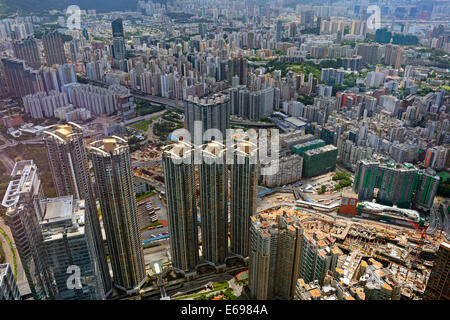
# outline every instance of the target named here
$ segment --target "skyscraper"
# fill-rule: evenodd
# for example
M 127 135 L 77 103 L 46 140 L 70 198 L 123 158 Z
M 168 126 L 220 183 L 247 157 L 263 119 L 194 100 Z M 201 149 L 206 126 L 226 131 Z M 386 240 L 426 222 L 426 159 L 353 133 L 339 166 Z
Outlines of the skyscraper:
M 276 40 L 277 42 L 281 41 L 282 32 L 283 30 L 282 31 L 283 25 L 282 27 L 282 22 L 281 20 L 277 20 L 276 29 Z
M 111 26 L 112 24 L 112 31 L 113 37 L 124 37 L 123 22 L 122 18 L 118 18 L 112 21 Z
M 100 292 L 100 298 L 104 298 L 110 294 L 112 289 L 111 280 L 108 266 L 106 259 L 105 251 L 98 214 L 97 206 L 95 201 L 94 196 L 83 138 L 83 132 L 81 127 L 73 123 L 69 123 L 65 125 L 55 125 L 46 128 L 44 139 L 54 182 L 58 197 L 73 195 L 75 200 L 85 200 L 86 232 L 89 241 L 94 242 L 92 256 L 96 258 L 95 268 L 99 287 L 103 288 L 103 292 Z
M 47 65 L 51 67 L 56 64 L 62 65 L 67 62 L 64 49 L 64 46 L 61 34 L 56 31 L 51 31 L 44 34 L 42 38 L 45 56 L 46 56 Z
M 356 46 L 356 54 L 361 56 L 363 58 L 362 59 L 361 63 L 364 64 L 368 63 L 369 64 L 375 64 L 379 61 L 380 57 L 380 45 L 376 43 L 374 44 L 361 43 Z
M 226 130 L 229 129 L 229 123 L 231 104 L 230 99 L 224 95 L 214 95 L 213 97 L 205 99 L 199 99 L 196 97 L 189 96 L 187 100 L 184 101 L 185 119 L 185 127 L 189 132 L 191 136 L 191 141 L 199 145 L 212 140 L 220 141 L 221 142 L 225 140 L 226 136 Z M 209 129 L 218 129 L 222 135 L 222 138 L 216 134 L 213 134 L 208 137 L 202 135 Z M 201 125 L 201 131 L 197 132 L 195 130 L 195 122 Z M 195 140 L 197 134 L 201 135 L 198 139 L 198 141 Z
M 239 77 L 239 84 L 242 85 L 247 85 L 248 71 L 248 63 L 246 58 L 242 57 L 235 57 L 231 59 L 230 59 L 228 63 L 228 82 L 232 84 L 232 79 L 235 75 Z
M 377 201 L 382 204 L 391 206 L 395 204 L 399 207 L 404 208 L 410 208 L 412 204 L 424 210 L 429 210 L 432 206 L 439 182 L 439 177 L 434 172 L 426 170 L 420 170 L 409 163 L 399 164 L 386 162 L 386 163 L 364 159 L 359 162 L 356 167 L 356 177 L 353 185 L 353 189 L 358 195 L 359 201 L 371 200 L 374 196 L 374 188 L 378 188 Z
M 0 300 L 21 300 L 21 296 L 10 265 L 8 264 L 0 264 Z
M 241 139 L 235 138 L 235 143 L 232 147 L 233 157 L 233 162 L 231 165 L 231 220 L 231 227 L 230 231 L 231 241 L 231 254 L 245 258 L 249 255 L 249 239 L 250 219 L 256 212 L 257 205 L 256 201 L 258 176 L 257 149 L 253 143 Z
M 400 69 L 401 65 L 403 61 L 403 51 L 402 47 L 395 45 L 390 44 L 386 44 L 385 48 L 384 63 L 388 65 L 393 65 L 395 69 Z
M 333 244 L 320 229 L 321 220 L 317 219 L 308 219 L 306 215 L 293 207 L 284 207 L 277 209 L 263 212 L 251 217 L 251 227 L 249 269 L 249 288 L 252 296 L 258 299 L 291 299 L 295 295 L 297 279 L 301 278 L 307 283 L 316 280 L 322 285 L 325 277 L 330 270 L 334 271 L 336 267 L 340 250 L 333 248 Z
M 440 245 L 437 253 L 437 257 L 434 261 L 433 267 L 424 293 L 424 300 L 450 300 L 450 257 L 450 242 L 444 240 Z
M 166 193 L 170 235 L 170 243 L 172 258 L 172 266 L 176 269 L 185 273 L 189 273 L 194 272 L 199 260 L 198 243 L 197 210 L 196 203 L 194 169 L 194 149 L 188 143 L 180 142 L 163 147 L 163 165 L 165 177 Z
M 301 247 L 303 230 L 297 217 L 284 214 L 268 214 L 259 214 L 251 217 L 250 234 L 249 283 L 250 294 L 259 300 L 263 300 L 279 298 L 284 299 L 290 299 L 294 296 L 296 284 L 298 278 Z
M 39 208 L 40 202 L 43 198 L 43 192 L 41 182 L 38 175 L 37 167 L 32 160 L 23 160 L 16 163 L 11 174 L 11 179 L 1 205 L 7 208 L 6 215 L 7 221 L 12 233 L 17 250 L 32 294 L 35 299 L 54 299 L 57 295 L 57 289 L 53 287 L 53 276 L 47 264 L 47 257 L 39 222 L 42 218 Z
M 122 18 L 116 18 L 112 23 L 113 44 L 112 48 L 113 50 L 112 54 L 113 60 L 113 67 L 120 70 L 127 72 L 128 70 L 127 62 L 126 57 L 126 53 L 124 35 L 123 26 L 123 22 Z
M 223 265 L 228 253 L 228 196 L 228 171 L 226 161 L 224 145 L 217 142 L 211 142 L 200 147 L 201 149 L 203 160 L 200 166 L 200 202 L 202 246 L 202 255 L 204 260 L 213 264 L 218 265 Z
M 117 137 L 112 137 L 92 142 L 89 148 L 92 155 L 92 160 L 103 220 L 107 238 L 109 253 L 113 271 L 113 282 L 115 286 L 128 294 L 138 292 L 146 280 L 143 252 L 141 238 L 139 230 L 131 162 L 128 144 L 124 139 Z
M 13 47 L 14 55 L 19 59 L 25 61 L 28 66 L 34 69 L 39 69 L 41 65 L 40 54 L 37 44 L 36 38 L 28 38 L 23 40 L 13 42 Z
M 26 95 L 36 93 L 44 90 L 44 85 L 41 77 L 38 71 L 25 66 L 25 61 L 16 59 L 16 58 L 5 57 L 1 59 L 4 69 L 4 75 L 6 76 L 0 78 L 2 85 L 6 85 L 7 91 L 7 95 L 11 97 L 16 97 L 20 98 Z
M 302 10 L 301 13 L 301 24 L 306 28 L 312 28 L 314 24 L 314 20 L 315 14 L 313 10 Z
M 293 22 L 289 24 L 289 37 L 295 37 L 297 33 L 297 26 L 295 22 Z
M 95 262 L 95 258 L 91 254 L 94 250 L 88 248 L 94 245 L 86 234 L 85 225 L 85 200 L 74 200 L 72 195 L 63 197 L 42 200 L 40 203 L 42 212 L 42 220 L 40 223 L 42 231 L 48 266 L 52 270 L 58 291 L 58 298 L 65 300 L 95 300 L 99 299 L 102 288 L 98 286 L 96 279 L 97 275 L 94 268 Z M 80 278 L 81 288 L 76 288 L 74 280 L 71 284 L 69 277 L 71 274 L 75 274 L 76 270 L 80 270 Z M 74 286 L 68 286 L 68 283 Z

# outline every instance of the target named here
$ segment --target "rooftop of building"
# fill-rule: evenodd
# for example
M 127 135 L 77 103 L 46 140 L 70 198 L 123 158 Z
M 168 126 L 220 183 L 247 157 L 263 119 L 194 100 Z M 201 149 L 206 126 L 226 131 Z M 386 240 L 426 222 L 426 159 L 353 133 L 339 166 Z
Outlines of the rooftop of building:
M 325 141 L 321 139 L 316 139 L 314 140 L 313 140 L 298 144 L 293 146 L 293 148 L 300 148 L 312 145 L 321 143 L 325 143 Z
M 182 141 L 178 141 L 178 142 L 164 146 L 162 149 L 164 155 L 169 158 L 182 158 L 188 156 L 189 156 L 193 153 L 194 149 L 194 147 L 189 143 Z
M 306 122 L 295 117 L 289 117 L 284 119 L 284 121 L 286 121 L 294 125 L 294 126 L 299 127 L 306 126 L 307 124 Z
M 6 191 L 3 199 L 2 206 L 8 208 L 13 206 L 17 204 L 20 198 L 21 194 L 27 193 L 32 191 L 37 175 L 37 167 L 32 160 L 23 160 L 15 163 L 14 167 L 11 173 L 11 180 Z
M 448 250 L 450 250 L 450 242 L 446 241 L 443 241 L 441 244 L 442 247 Z
M 223 103 L 229 101 L 229 96 L 224 94 L 217 93 L 205 98 L 201 98 L 189 95 L 186 101 L 193 103 L 200 106 L 211 106 Z
M 90 152 L 105 156 L 110 156 L 110 153 L 119 153 L 123 150 L 128 148 L 128 144 L 126 140 L 117 136 L 110 136 L 112 137 L 107 137 L 101 140 L 99 140 L 92 142 L 89 146 Z
M 420 218 L 419 213 L 415 210 L 388 206 L 372 202 L 367 201 L 363 201 L 358 203 L 358 208 L 363 208 L 378 214 L 389 214 L 389 215 L 401 218 L 406 218 L 418 222 Z
M 223 157 L 224 153 L 226 150 L 225 146 L 221 143 L 216 141 L 212 141 L 210 142 L 205 144 L 201 146 L 200 147 L 203 157 L 214 158 Z
M 70 122 L 69 122 L 65 124 L 59 124 L 46 127 L 44 132 L 47 136 L 51 136 L 61 141 L 61 142 L 70 141 L 73 136 L 78 136 L 78 135 L 83 133 L 83 131 L 82 127 L 74 123 Z
M 66 197 L 61 197 L 42 200 L 41 205 L 43 212 L 43 219 L 40 223 L 43 233 L 45 241 L 51 241 L 61 239 L 65 236 L 69 238 L 76 236 L 83 235 L 85 231 L 85 200 L 74 200 L 72 196 L 64 196 Z
M 67 196 L 55 198 L 51 198 L 47 199 L 41 201 L 41 206 L 43 213 L 43 218 L 42 223 L 54 223 L 63 220 L 68 220 L 72 218 L 73 206 L 73 202 L 74 200 L 72 194 L 71 196 Z
M 318 154 L 331 151 L 338 150 L 336 149 L 338 148 L 333 145 L 327 145 L 322 147 L 314 149 L 312 149 L 307 151 L 306 150 L 304 154 L 310 156 L 317 154 Z

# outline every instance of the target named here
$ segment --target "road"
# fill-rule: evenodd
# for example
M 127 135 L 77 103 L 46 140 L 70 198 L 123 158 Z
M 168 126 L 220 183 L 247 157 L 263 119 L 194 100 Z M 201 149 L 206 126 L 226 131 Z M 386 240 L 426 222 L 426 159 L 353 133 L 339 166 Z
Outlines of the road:
M 276 127 L 276 124 L 274 123 L 263 122 L 257 121 L 246 120 L 234 118 L 230 118 L 230 124 L 234 125 L 238 125 L 254 127 L 259 128 L 272 128 Z
M 4 234 L 0 233 L 0 241 L 3 251 L 5 255 L 5 263 L 7 263 L 12 267 L 10 268 L 14 269 L 14 262 L 12 252 L 6 239 L 3 235 Z
M 228 281 L 232 280 L 234 276 L 229 273 L 236 271 L 242 271 L 247 270 L 247 267 L 237 267 L 237 270 L 233 269 L 232 271 L 228 271 L 227 273 L 206 275 L 197 279 L 187 282 L 183 282 L 181 286 L 176 286 L 176 288 L 171 288 L 171 286 L 165 286 L 165 290 L 167 295 L 174 298 L 190 294 L 188 292 L 194 291 L 198 291 L 205 287 L 205 285 L 211 282 L 217 282 Z M 143 294 L 141 299 L 160 299 L 160 294 L 155 295 L 154 293 L 147 295 Z M 208 291 L 207 294 L 211 294 Z
M 12 171 L 14 167 L 15 163 L 9 156 L 6 152 L 2 151 L 0 151 L 0 161 L 4 166 L 6 170 L 7 171 L 3 174 L 9 175 Z
M 130 90 L 136 99 L 137 98 L 148 101 L 149 102 L 157 103 L 167 105 L 173 107 L 177 109 L 183 110 L 183 102 L 179 100 L 171 99 L 168 98 L 149 95 L 139 91 L 134 90 Z
M 23 267 L 16 247 L 15 246 L 14 239 L 11 232 L 9 227 L 6 224 L 2 218 L 0 218 L 0 227 L 7 235 L 12 242 L 15 252 L 17 267 L 17 277 L 16 281 L 21 295 L 25 295 L 31 292 L 29 287 Z M 14 270 L 14 265 L 11 251 L 9 245 L 3 235 L 0 232 L 0 237 L 2 240 L 2 246 L 4 242 L 7 245 L 3 247 L 6 257 L 6 261 L 10 263 L 12 269 Z
M 151 102 L 166 105 L 177 108 L 178 109 L 183 109 L 183 102 L 179 100 L 171 99 L 168 98 L 155 96 L 146 94 L 141 91 L 135 90 L 136 89 L 131 89 L 130 91 L 133 95 L 136 99 L 137 98 Z M 89 82 L 91 84 L 98 85 L 104 87 L 108 87 L 109 85 L 107 83 L 98 81 L 91 80 L 81 75 L 77 75 L 84 80 Z
M 158 117 L 164 114 L 167 110 L 165 109 L 163 110 L 142 116 L 139 116 L 129 120 L 123 121 L 124 125 L 128 126 L 145 120 L 148 120 L 154 117 Z

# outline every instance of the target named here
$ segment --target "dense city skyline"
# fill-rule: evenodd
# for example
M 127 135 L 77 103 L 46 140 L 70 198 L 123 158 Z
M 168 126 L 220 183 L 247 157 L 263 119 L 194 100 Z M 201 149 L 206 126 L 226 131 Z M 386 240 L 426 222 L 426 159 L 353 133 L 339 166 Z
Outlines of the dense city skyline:
M 67 8 L 44 0 L 40 8 L 0 1 L 0 164 L 0 300 L 449 300 L 450 240 L 450 10 L 447 1 L 384 0 L 376 1 L 216 0 L 143 0 L 126 2 L 76 1 Z

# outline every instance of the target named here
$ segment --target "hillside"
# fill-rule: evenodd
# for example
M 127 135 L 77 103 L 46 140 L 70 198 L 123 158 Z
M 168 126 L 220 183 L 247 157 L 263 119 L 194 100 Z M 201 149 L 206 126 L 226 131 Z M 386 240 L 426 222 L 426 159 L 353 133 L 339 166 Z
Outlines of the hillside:
M 0 0 L 0 16 L 4 16 L 16 13 L 17 12 L 20 14 L 38 13 L 51 10 L 64 10 L 70 5 L 78 5 L 82 9 L 94 9 L 98 12 L 103 12 L 132 10 L 136 10 L 138 0 L 60 0 L 19 0 L 21 1 L 13 0 Z

